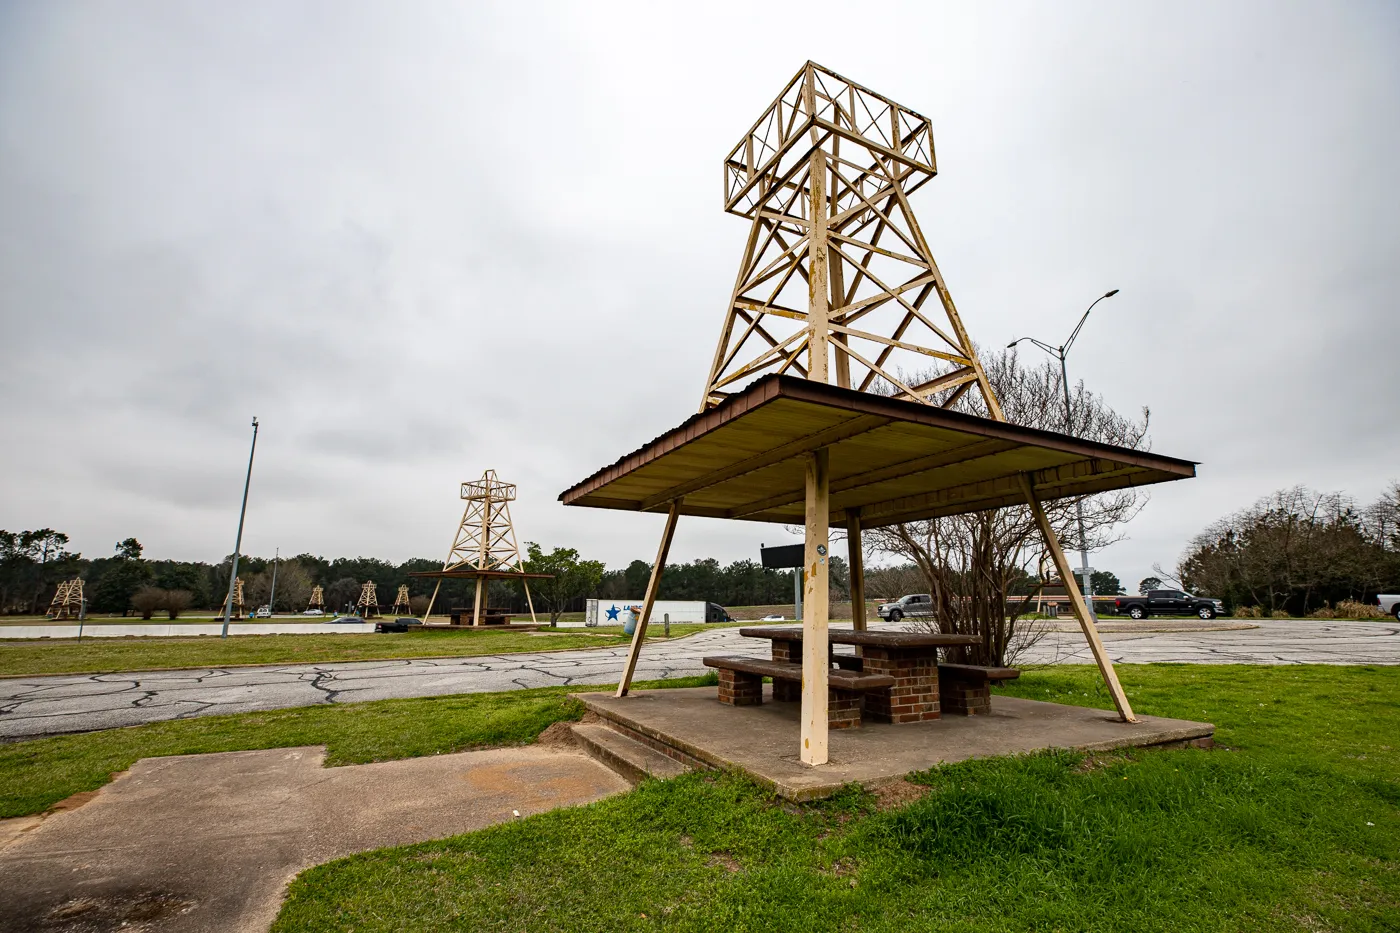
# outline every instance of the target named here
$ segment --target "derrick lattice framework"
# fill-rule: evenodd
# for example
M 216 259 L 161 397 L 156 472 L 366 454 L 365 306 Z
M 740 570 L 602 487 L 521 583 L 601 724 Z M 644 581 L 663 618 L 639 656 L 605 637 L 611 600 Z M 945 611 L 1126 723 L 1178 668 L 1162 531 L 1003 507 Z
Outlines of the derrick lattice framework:
M 72 580 L 59 582 L 47 614 L 52 620 L 74 618 L 80 615 L 83 598 L 83 580 L 76 577 Z
M 443 567 L 444 571 L 467 568 L 483 571 L 521 571 L 518 545 L 510 514 L 509 503 L 516 498 L 516 485 L 499 481 L 495 470 L 487 470 L 480 480 L 461 483 L 461 499 L 467 503 L 456 537 Z
M 324 590 L 322 586 L 316 585 L 312 590 L 307 609 L 309 610 L 324 610 Z
M 380 609 L 377 597 L 377 587 L 373 581 L 366 581 L 362 586 L 361 594 L 357 602 L 357 609 L 359 609 L 361 618 L 367 619 L 380 615 Z
M 480 575 L 476 579 L 473 615 L 473 624 L 480 624 L 489 594 L 488 576 L 525 574 L 508 503 L 516 499 L 517 485 L 500 481 L 495 470 L 487 469 L 480 480 L 462 482 L 460 496 L 466 503 L 462 519 L 442 569 L 444 573 L 451 571 L 477 571 Z M 427 620 L 436 601 L 441 585 L 439 579 L 423 618 Z M 527 580 L 522 575 L 521 582 L 534 619 L 533 603 Z
M 409 589 L 407 584 L 402 584 L 398 588 L 394 603 L 391 609 L 391 615 L 407 614 L 411 613 Z
M 750 219 L 752 225 L 700 407 L 703 412 L 760 375 L 776 372 L 948 407 L 975 386 L 993 420 L 1005 418 L 907 198 L 937 173 L 929 119 L 814 63 L 808 61 L 724 161 L 725 211 Z

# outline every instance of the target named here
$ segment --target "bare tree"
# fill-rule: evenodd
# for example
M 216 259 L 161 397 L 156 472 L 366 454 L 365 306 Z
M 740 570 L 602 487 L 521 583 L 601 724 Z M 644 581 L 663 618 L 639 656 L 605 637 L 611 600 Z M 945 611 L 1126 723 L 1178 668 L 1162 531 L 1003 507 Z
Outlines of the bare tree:
M 361 592 L 361 584 L 357 579 L 350 577 L 342 577 L 337 579 L 325 588 L 325 597 L 326 605 L 330 611 L 337 613 L 344 611 L 355 602 Z
M 1392 481 L 1377 501 L 1366 508 L 1362 514 L 1368 536 L 1383 549 L 1392 552 L 1400 552 L 1400 481 Z
M 254 574 L 245 580 L 244 595 L 245 605 L 249 607 L 260 607 L 268 603 L 271 591 L 272 573 L 269 565 L 269 569 Z M 280 570 L 278 583 L 280 589 Z
M 935 619 L 917 625 L 940 632 L 978 635 L 982 644 L 962 650 L 966 661 L 996 665 L 1012 663 L 1039 635 L 1017 622 L 1030 606 L 1034 592 L 1012 600 L 1012 583 L 1028 574 L 1044 582 L 1050 565 L 1046 548 L 1028 507 L 1019 506 L 872 529 L 868 536 L 869 548 L 911 562 L 921 573 L 934 605 Z M 983 363 L 1007 421 L 1134 449 L 1146 449 L 1149 412 L 1144 407 L 1140 420 L 1121 416 L 1080 383 L 1071 389 L 1071 418 L 1066 426 L 1060 369 L 1049 361 L 1025 367 L 1013 349 L 982 356 Z M 1083 497 L 1085 542 L 1089 550 L 1099 549 L 1121 538 L 1120 527 L 1142 509 L 1147 495 L 1136 488 Z M 1079 547 L 1073 498 L 1044 503 L 1052 527 L 1067 550 Z M 954 402 L 952 408 L 986 418 L 986 405 L 977 393 L 965 393 Z M 940 374 L 935 370 L 910 377 L 916 385 Z
M 183 611 L 189 608 L 193 601 L 193 593 L 189 590 L 181 589 L 166 590 L 163 608 L 167 611 L 169 620 L 176 620 Z
M 926 583 L 926 577 L 912 562 L 886 567 L 867 568 L 865 574 L 866 593 L 868 597 L 879 599 L 895 599 L 907 594 L 922 591 Z
M 148 585 L 141 587 L 135 591 L 130 600 L 132 608 L 139 612 L 144 620 L 151 619 L 155 611 L 165 608 L 168 592 L 160 588 Z
M 299 611 L 306 608 L 314 584 L 310 571 L 296 559 L 282 561 L 277 570 L 274 611 Z
M 1193 539 L 1179 565 L 1178 574 L 1185 588 L 1226 600 L 1232 606 L 1256 606 L 1273 611 L 1302 615 L 1329 603 L 1366 598 L 1393 579 L 1395 565 L 1383 542 L 1389 531 L 1393 488 L 1377 503 L 1359 513 L 1352 498 L 1337 492 L 1319 493 L 1301 486 L 1283 489 L 1211 524 Z

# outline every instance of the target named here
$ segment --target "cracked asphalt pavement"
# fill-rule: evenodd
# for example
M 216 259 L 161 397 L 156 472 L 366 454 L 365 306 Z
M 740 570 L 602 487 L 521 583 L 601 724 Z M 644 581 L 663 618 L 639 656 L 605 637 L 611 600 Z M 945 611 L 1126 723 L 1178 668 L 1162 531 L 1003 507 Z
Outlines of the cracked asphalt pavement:
M 616 683 L 625 662 L 626 646 L 593 649 L 470 657 L 106 674 L 0 678 L 0 741 L 88 731 L 200 716 L 315 705 L 544 687 Z M 1400 664 L 1400 625 L 1384 622 L 1294 620 L 1259 622 L 1255 628 L 1224 631 L 1148 632 L 1105 632 L 1102 637 L 1115 663 Z M 669 642 L 650 642 L 638 662 L 637 680 L 655 680 L 706 673 L 700 659 L 717 653 L 767 657 L 769 642 L 742 638 L 736 628 L 721 628 Z M 1092 663 L 1084 638 L 1075 631 L 1049 631 L 1019 663 Z

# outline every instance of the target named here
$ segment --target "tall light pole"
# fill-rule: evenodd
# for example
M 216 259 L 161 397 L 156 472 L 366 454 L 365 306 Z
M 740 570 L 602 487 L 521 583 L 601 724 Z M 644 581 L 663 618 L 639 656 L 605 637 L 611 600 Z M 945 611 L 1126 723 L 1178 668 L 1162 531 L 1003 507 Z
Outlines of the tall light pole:
M 242 534 L 254 455 L 259 424 L 255 416 L 252 421 L 253 434 L 243 496 L 229 585 L 224 611 L 221 638 L 227 637 L 240 555 Z
M 1113 289 L 1096 299 L 1083 314 L 1067 340 L 1060 346 L 1054 347 L 1032 337 L 1022 337 L 1008 344 L 1007 349 L 1016 347 L 1021 341 L 1029 341 L 1060 361 L 1062 373 L 1062 384 L 1065 412 L 1065 434 L 1073 434 L 1072 410 L 1068 386 L 1066 357 L 1094 306 L 1099 302 L 1118 293 L 1119 289 Z M 1082 498 L 1076 501 L 1077 520 L 1081 558 L 1082 590 L 1091 615 L 1097 620 L 1093 599 L 1092 573 L 1088 559 L 1082 502 Z
M 277 576 L 278 562 L 280 555 L 280 547 L 275 549 L 274 566 L 271 584 L 271 588 L 269 600 L 270 620 L 275 614 L 275 592 Z

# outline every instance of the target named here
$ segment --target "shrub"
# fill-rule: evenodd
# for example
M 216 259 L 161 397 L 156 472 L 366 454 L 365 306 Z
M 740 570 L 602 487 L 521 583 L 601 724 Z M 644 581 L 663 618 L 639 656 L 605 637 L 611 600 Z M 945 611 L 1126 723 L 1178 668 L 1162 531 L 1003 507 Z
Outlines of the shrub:
M 166 590 L 163 608 L 167 611 L 169 620 L 176 620 L 182 612 L 190 607 L 193 601 L 193 594 L 190 590 L 180 589 Z
M 1389 618 L 1378 605 L 1368 604 L 1355 600 L 1347 599 L 1338 603 L 1335 608 L 1339 618 L 1358 619 L 1378 619 Z
M 1335 606 L 1324 606 L 1311 614 L 1310 618 L 1329 619 L 1378 619 L 1389 618 L 1377 606 L 1350 599 L 1339 601 Z
M 133 608 L 141 614 L 142 619 L 147 620 L 152 618 L 154 611 L 165 607 L 168 594 L 166 590 L 153 586 L 147 585 L 139 588 L 133 594 L 130 601 Z

